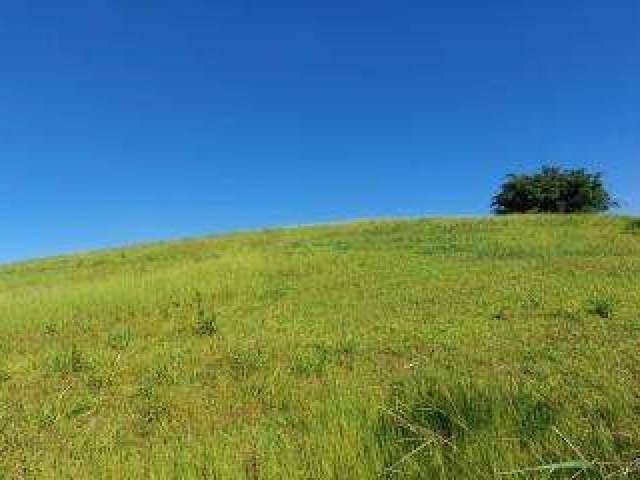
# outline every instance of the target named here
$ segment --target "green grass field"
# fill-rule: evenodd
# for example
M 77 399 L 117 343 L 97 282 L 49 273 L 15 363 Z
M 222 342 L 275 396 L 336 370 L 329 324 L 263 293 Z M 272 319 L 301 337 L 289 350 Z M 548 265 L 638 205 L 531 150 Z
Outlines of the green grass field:
M 424 479 L 573 478 L 640 478 L 640 370 L 640 222 L 631 218 L 598 216 L 523 216 L 480 219 L 391 220 L 245 233 L 33 261 L 0 267 L 0 478 Z M 513 473 L 560 462 L 563 468 Z

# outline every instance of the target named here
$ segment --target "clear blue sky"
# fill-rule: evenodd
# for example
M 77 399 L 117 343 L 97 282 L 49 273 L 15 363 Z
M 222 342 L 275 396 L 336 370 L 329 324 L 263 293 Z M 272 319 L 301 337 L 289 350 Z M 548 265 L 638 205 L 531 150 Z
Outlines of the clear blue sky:
M 346 0 L 58 1 L 6 1 L 0 5 L 0 261 L 155 239 L 267 226 L 317 222 L 382 215 L 487 214 L 490 197 L 505 174 L 549 163 L 603 170 L 611 190 L 625 203 L 624 213 L 640 212 L 640 4 L 639 0 L 528 1 L 518 0 L 352 1 Z

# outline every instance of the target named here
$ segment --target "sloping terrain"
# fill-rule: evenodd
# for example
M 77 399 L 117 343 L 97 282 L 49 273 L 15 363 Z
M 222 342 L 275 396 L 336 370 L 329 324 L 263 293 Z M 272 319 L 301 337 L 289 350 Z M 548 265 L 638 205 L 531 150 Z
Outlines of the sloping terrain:
M 639 478 L 634 461 L 640 457 L 640 224 L 631 218 L 596 216 L 523 216 L 510 218 L 390 220 L 237 234 L 34 261 L 0 267 L 0 478 L 30 478 L 419 479 L 498 478 L 500 473 L 564 462 L 575 462 L 560 469 L 527 472 L 529 478 Z

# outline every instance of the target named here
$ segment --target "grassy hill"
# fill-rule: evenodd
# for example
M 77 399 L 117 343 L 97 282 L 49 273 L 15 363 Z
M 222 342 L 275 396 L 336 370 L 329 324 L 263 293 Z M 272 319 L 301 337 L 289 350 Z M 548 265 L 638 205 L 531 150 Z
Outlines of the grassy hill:
M 630 218 L 595 216 L 524 216 L 515 218 L 391 220 L 238 234 L 34 261 L 0 267 L 0 478 L 20 478 L 419 479 L 490 479 L 510 471 L 572 460 L 587 470 L 530 471 L 530 478 L 639 478 L 633 462 L 640 456 L 640 224 Z

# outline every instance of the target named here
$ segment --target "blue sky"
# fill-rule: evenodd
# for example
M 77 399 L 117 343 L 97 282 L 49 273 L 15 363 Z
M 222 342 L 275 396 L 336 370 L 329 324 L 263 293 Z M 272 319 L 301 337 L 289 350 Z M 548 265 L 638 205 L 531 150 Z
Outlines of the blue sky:
M 635 0 L 563 2 L 544 0 L 351 1 L 347 0 L 297 1 L 46 1 L 5 1 L 0 5 L 0 226 L 0 262 L 147 240 L 277 225 L 288 225 L 375 216 L 487 214 L 490 198 L 504 175 L 550 163 L 601 170 L 627 213 L 640 213 L 640 2 Z

